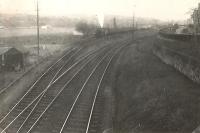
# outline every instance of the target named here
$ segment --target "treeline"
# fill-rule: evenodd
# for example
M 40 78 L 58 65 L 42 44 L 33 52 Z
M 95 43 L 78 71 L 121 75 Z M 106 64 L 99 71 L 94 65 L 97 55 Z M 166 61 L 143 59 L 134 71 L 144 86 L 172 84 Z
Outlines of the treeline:
M 81 21 L 77 23 L 75 27 L 77 31 L 81 32 L 82 33 L 86 36 L 93 34 L 94 34 L 97 28 L 97 25 L 90 23 Z
M 19 14 L 11 15 L 1 14 L 0 17 L 0 26 L 8 27 L 31 27 L 36 26 L 36 15 L 27 15 Z M 40 19 L 40 25 L 50 25 L 56 27 L 75 27 L 78 21 L 79 22 L 81 18 L 65 17 L 45 17 L 41 16 Z

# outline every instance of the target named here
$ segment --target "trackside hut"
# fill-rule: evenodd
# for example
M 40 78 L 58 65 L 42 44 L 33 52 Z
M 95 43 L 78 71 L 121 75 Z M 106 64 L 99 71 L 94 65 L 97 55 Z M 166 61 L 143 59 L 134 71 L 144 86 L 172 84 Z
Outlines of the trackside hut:
M 19 69 L 23 68 L 23 63 L 24 65 L 23 58 L 23 53 L 21 52 L 17 49 L 13 47 L 0 47 L 0 68 L 3 68 L 9 70 L 21 70 Z

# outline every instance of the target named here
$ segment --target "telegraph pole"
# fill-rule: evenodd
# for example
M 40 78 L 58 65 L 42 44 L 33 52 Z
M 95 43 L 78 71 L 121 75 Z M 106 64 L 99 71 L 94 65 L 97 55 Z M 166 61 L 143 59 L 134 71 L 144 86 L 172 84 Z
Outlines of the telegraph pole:
M 39 4 L 38 0 L 37 1 L 37 43 L 38 49 L 37 50 L 38 56 L 39 58 L 40 50 L 40 38 L 39 40 L 40 35 L 40 31 L 39 26 L 40 26 L 39 21 Z
M 135 5 L 133 5 L 133 12 L 132 16 L 133 14 L 132 19 L 132 40 L 134 40 L 134 36 L 135 24 L 135 10 L 134 12 Z
M 133 18 L 132 23 L 132 38 L 134 41 L 134 36 L 135 24 L 134 25 L 135 21 L 134 10 L 133 12 L 133 16 L 132 20 Z

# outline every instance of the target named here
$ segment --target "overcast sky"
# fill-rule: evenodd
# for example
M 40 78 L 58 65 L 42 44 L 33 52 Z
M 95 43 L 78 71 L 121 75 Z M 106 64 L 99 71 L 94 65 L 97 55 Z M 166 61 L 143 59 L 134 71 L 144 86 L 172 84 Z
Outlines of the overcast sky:
M 41 15 L 63 15 L 61 16 L 72 14 L 81 14 L 94 15 L 99 13 L 130 16 L 133 14 L 133 9 L 135 12 L 136 16 L 141 17 L 146 17 L 155 18 L 163 20 L 178 20 L 187 19 L 190 15 L 186 13 L 192 8 L 197 7 L 198 3 L 200 0 L 39 0 L 40 5 Z M 3 13 L 27 13 L 31 14 L 35 13 L 36 5 L 36 0 L 0 0 L 0 12 Z

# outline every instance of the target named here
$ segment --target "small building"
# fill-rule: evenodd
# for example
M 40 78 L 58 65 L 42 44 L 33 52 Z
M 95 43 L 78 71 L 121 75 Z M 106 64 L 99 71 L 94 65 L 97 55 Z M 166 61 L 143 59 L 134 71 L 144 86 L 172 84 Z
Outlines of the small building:
M 184 25 L 180 25 L 179 28 L 176 29 L 176 34 L 193 34 L 194 32 L 192 31 L 194 30 L 189 27 Z
M 0 47 L 0 68 L 2 69 L 9 70 L 13 70 L 18 71 L 24 67 L 23 53 L 17 49 L 13 47 Z

